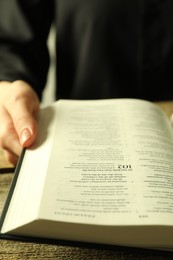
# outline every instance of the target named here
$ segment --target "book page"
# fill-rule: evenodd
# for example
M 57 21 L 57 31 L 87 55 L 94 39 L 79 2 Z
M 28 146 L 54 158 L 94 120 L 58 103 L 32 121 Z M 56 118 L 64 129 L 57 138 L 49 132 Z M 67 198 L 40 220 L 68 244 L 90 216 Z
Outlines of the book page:
M 173 207 L 173 137 L 172 128 L 164 113 L 157 107 L 151 103 L 145 101 L 125 99 L 115 100 L 85 101 L 70 101 L 64 100 L 56 102 L 56 131 L 54 131 L 54 139 L 52 146 L 40 211 L 40 217 L 48 219 L 81 223 L 118 225 L 155 224 L 172 223 Z

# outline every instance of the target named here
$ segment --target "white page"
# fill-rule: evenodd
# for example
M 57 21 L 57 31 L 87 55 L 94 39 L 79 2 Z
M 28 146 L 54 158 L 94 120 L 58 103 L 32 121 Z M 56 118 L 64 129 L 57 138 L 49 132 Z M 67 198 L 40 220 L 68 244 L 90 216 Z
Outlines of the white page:
M 172 180 L 173 168 L 172 129 L 163 113 L 154 105 L 144 101 L 123 99 L 125 100 L 79 101 L 58 101 L 57 106 L 55 139 L 52 147 L 40 213 L 40 217 L 55 220 L 94 224 L 116 224 L 120 225 L 139 224 L 167 224 L 172 223 L 173 209 L 173 189 Z

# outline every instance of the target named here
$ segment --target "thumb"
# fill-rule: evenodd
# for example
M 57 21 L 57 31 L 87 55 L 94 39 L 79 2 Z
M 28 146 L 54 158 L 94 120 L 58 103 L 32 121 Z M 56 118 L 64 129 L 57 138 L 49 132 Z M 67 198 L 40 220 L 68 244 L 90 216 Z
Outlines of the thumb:
M 32 102 L 29 102 L 29 100 L 24 101 L 26 102 L 20 102 L 20 104 L 18 104 L 18 107 L 15 112 L 14 111 L 12 115 L 13 117 L 14 126 L 19 137 L 20 144 L 24 147 L 28 147 L 32 145 L 36 138 L 37 134 L 37 117 L 39 104 L 35 102 L 32 99 Z
M 28 147 L 32 145 L 36 138 L 37 134 L 37 116 L 39 109 L 39 100 L 34 90 L 26 84 L 22 83 L 23 84 L 19 84 L 18 82 L 15 93 L 15 98 L 10 99 L 8 103 L 7 104 L 7 110 L 12 120 L 14 128 L 19 138 L 19 140 L 20 144 L 24 147 Z
M 24 122 L 25 118 L 21 118 L 21 122 L 20 122 L 23 127 L 21 129 L 19 125 L 18 128 L 20 129 L 16 131 L 19 131 L 19 140 L 22 147 L 27 147 L 31 146 L 34 142 L 36 138 L 37 134 L 37 124 L 31 116 L 31 119 L 28 118 L 27 123 L 26 125 Z

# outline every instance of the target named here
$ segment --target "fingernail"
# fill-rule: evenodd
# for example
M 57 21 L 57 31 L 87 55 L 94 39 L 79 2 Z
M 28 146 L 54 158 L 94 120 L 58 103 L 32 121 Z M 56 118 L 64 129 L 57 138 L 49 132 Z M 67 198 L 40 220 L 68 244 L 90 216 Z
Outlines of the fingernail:
M 30 130 L 26 128 L 26 129 L 23 130 L 20 136 L 20 141 L 22 145 L 26 145 L 24 144 L 30 139 L 31 135 L 31 134 Z

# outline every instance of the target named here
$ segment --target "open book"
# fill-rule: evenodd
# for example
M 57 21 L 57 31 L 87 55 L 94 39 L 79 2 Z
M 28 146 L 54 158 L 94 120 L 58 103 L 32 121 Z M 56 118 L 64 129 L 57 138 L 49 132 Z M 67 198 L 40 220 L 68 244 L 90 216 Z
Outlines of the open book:
M 39 120 L 39 133 L 37 141 L 32 148 L 26 150 L 21 157 L 15 173 L 14 178 L 1 219 L 1 234 L 38 237 L 119 245 L 152 248 L 173 249 L 173 130 L 169 119 L 164 112 L 152 103 L 143 100 L 127 99 L 112 99 L 110 100 L 78 101 L 74 100 L 60 100 L 41 110 Z

